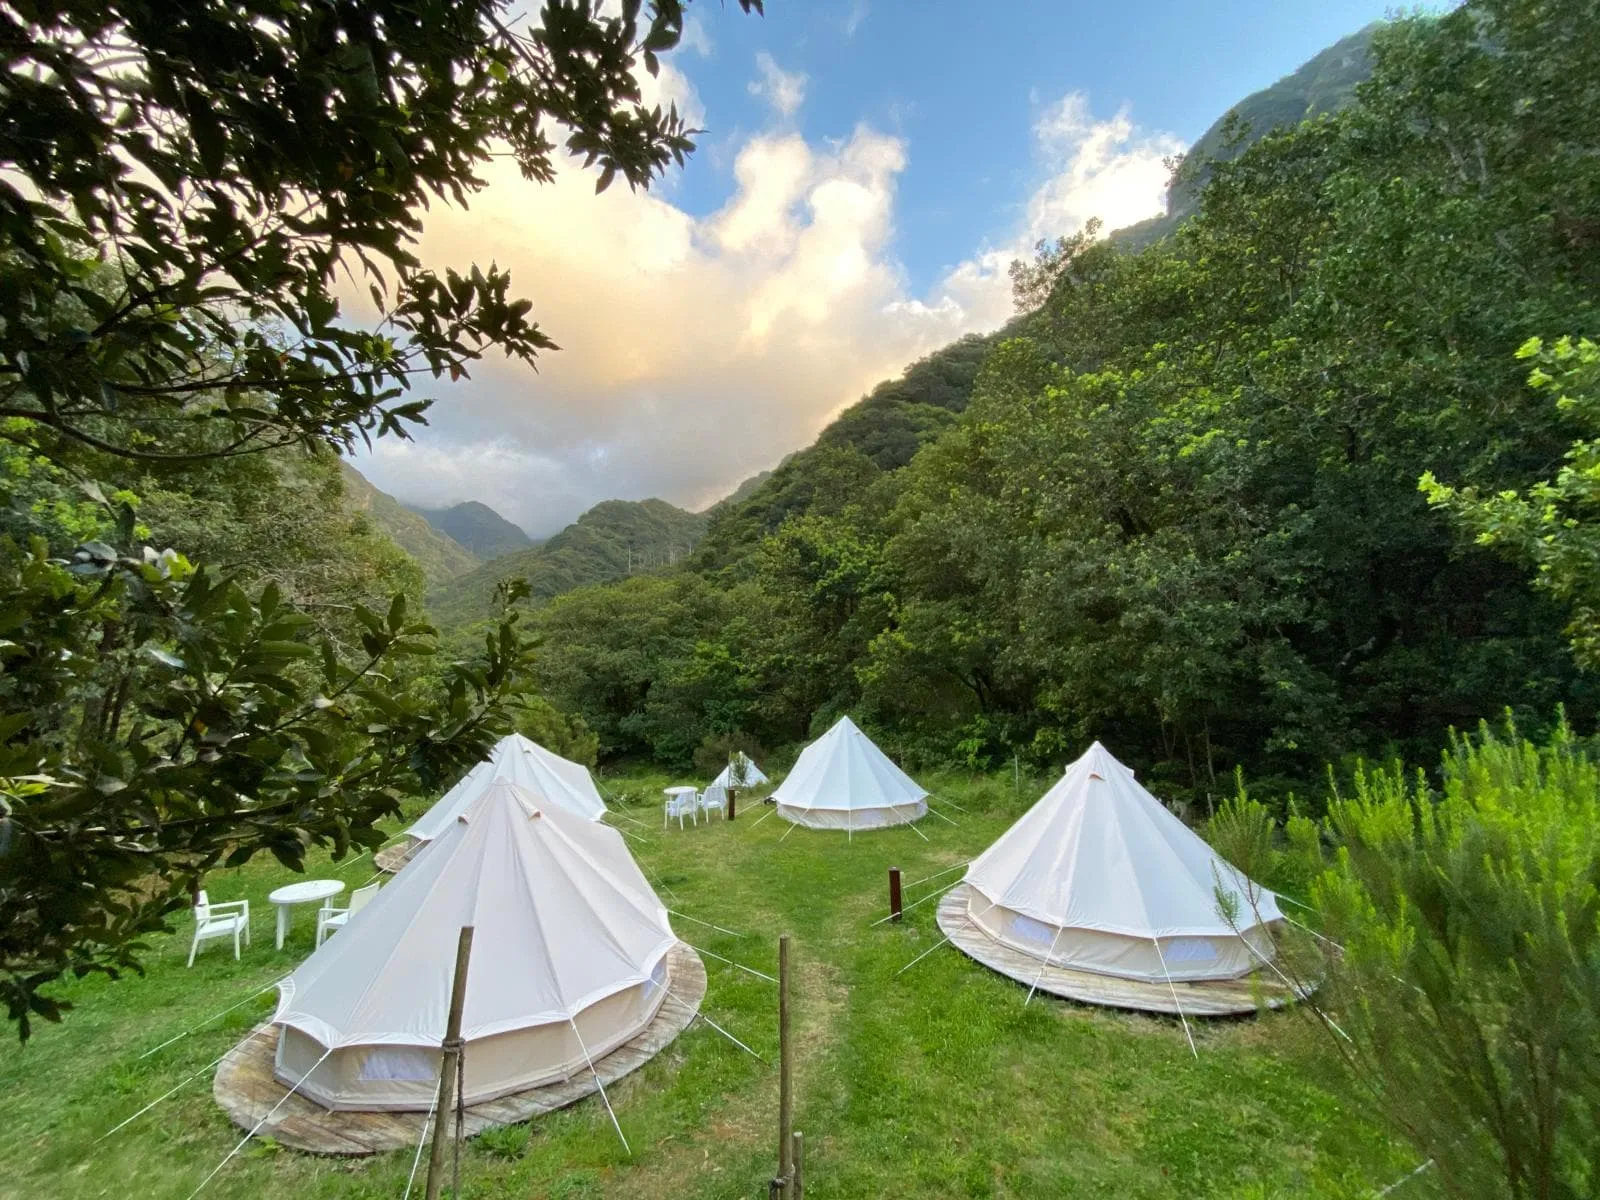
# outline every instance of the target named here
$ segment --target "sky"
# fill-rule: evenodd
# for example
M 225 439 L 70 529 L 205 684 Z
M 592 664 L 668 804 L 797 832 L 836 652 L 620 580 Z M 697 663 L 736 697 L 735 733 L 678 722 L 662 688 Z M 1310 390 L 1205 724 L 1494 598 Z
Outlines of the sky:
M 675 103 L 701 133 L 695 155 L 645 193 L 617 184 L 597 198 L 592 174 L 563 161 L 552 184 L 527 183 L 505 159 L 494 159 L 468 209 L 435 208 L 426 213 L 419 255 L 432 268 L 494 262 L 507 269 L 545 331 L 562 347 L 533 369 L 496 358 L 476 364 L 469 379 L 418 389 L 438 400 L 412 441 L 384 438 L 354 462 L 376 485 L 408 503 L 432 508 L 478 499 L 538 537 L 554 533 L 600 500 L 657 498 L 699 510 L 812 441 L 834 415 L 910 363 L 965 333 L 991 331 L 1012 314 L 1007 266 L 1040 239 L 1070 235 L 1095 216 L 1110 230 L 1161 212 L 1169 157 L 1182 151 L 1234 103 L 1285 75 L 1334 41 L 1385 15 L 1390 5 L 1364 0 L 1127 0 L 1118 6 L 1055 0 L 768 0 L 765 16 L 745 15 L 733 0 L 697 0 L 680 46 L 663 58 L 659 78 L 640 77 L 648 102 Z

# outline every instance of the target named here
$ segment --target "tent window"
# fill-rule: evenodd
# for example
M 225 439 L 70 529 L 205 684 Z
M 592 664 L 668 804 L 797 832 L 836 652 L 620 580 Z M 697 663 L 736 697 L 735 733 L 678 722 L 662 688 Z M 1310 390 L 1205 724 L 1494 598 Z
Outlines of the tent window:
M 1182 962 L 1213 962 L 1218 958 L 1216 947 L 1208 938 L 1180 937 L 1165 942 L 1162 947 L 1163 955 L 1167 963 Z
M 388 1081 L 430 1081 L 436 1078 L 438 1070 L 436 1059 L 427 1052 L 413 1048 L 377 1047 L 368 1051 L 361 1062 L 360 1079 L 365 1082 Z
M 1025 916 L 1018 915 L 1013 918 L 1011 927 L 1014 934 L 1024 940 L 1047 946 L 1054 941 L 1056 932 L 1053 927 Z

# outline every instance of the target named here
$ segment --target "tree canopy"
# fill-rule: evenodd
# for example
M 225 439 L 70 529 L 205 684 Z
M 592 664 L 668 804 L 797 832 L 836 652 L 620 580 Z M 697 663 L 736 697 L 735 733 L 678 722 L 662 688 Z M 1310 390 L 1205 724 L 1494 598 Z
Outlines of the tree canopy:
M 502 0 L 66 2 L 0 10 L 6 64 L 0 106 L 0 464 L 7 500 L 0 530 L 0 993 L 24 1037 L 31 1016 L 60 1017 L 48 984 L 63 973 L 138 967 L 139 937 L 187 902 L 210 868 L 268 852 L 298 869 L 309 846 L 373 847 L 403 798 L 437 788 L 512 726 L 546 731 L 586 755 L 590 735 L 529 691 L 532 644 L 513 605 L 523 586 L 501 588 L 497 616 L 463 658 L 433 666 L 438 641 L 417 608 L 422 574 L 364 515 L 350 512 L 333 452 L 422 422 L 429 401 L 410 392 L 419 379 L 462 376 L 489 351 L 526 363 L 555 346 L 494 264 L 425 268 L 414 249 L 427 205 L 469 202 L 491 155 L 509 155 L 528 179 L 551 180 L 560 153 L 594 168 L 599 191 L 618 179 L 641 188 L 692 148 L 678 112 L 643 104 L 640 79 L 682 35 L 680 0 L 626 0 L 604 15 L 584 0 L 549 0 L 530 22 Z

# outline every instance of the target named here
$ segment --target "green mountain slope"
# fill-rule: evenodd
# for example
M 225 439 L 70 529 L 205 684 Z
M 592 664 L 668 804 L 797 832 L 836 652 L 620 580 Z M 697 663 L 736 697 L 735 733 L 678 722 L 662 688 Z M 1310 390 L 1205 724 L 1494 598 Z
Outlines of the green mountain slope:
M 1187 152 L 1186 161 L 1194 165 L 1181 173 L 1168 192 L 1167 213 L 1113 232 L 1109 239 L 1130 249 L 1140 249 L 1168 235 L 1194 212 L 1210 172 L 1206 164 L 1214 160 L 1228 161 L 1275 129 L 1293 126 L 1308 118 L 1344 108 L 1354 97 L 1356 86 L 1371 75 L 1371 39 L 1381 23 L 1374 23 L 1330 46 L 1274 84 L 1243 99 L 1208 128 Z M 1243 135 L 1230 145 L 1234 123 Z
M 443 509 L 411 508 L 434 528 L 468 549 L 480 559 L 486 560 L 528 548 L 536 544 L 523 529 L 507 520 L 489 506 L 476 501 L 468 501 Z
M 922 446 L 948 428 L 967 404 L 979 368 L 994 343 L 1015 332 L 1015 322 L 991 336 L 968 335 L 911 365 L 899 379 L 885 381 L 828 425 L 811 447 L 791 455 L 754 488 L 744 485 L 725 501 L 709 510 L 711 526 L 691 562 L 698 570 L 720 570 L 747 560 L 761 540 L 793 516 L 813 512 L 830 515 L 858 499 L 877 477 L 905 466 Z
M 541 601 L 572 589 L 672 566 L 686 557 L 702 537 L 709 519 L 706 515 L 687 512 L 656 498 L 643 501 L 606 501 L 587 511 L 574 523 L 540 545 L 500 556 L 430 592 L 429 610 L 443 627 L 459 627 L 491 615 L 495 588 L 501 580 L 519 576 L 528 579 L 534 600 Z
M 345 502 L 351 511 L 364 513 L 398 545 L 419 563 L 429 587 L 436 587 L 477 567 L 480 560 L 468 549 L 437 529 L 425 519 L 373 485 L 349 463 L 341 461 Z

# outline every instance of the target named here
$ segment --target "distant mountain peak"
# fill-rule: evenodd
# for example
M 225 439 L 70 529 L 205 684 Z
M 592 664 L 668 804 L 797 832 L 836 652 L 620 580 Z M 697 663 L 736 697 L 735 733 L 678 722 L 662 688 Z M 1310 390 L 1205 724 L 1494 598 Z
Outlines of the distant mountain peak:
M 487 560 L 528 548 L 537 543 L 525 531 L 484 503 L 469 500 L 441 509 L 431 509 L 411 505 L 411 510 L 429 522 L 433 527 L 466 547 L 481 559 Z
M 347 461 L 341 460 L 346 505 L 353 511 L 364 513 L 398 545 L 418 562 L 430 586 L 438 586 L 455 577 L 471 571 L 479 564 L 479 558 L 470 550 L 386 493 L 377 488 Z
M 485 562 L 482 566 L 439 587 L 430 595 L 429 608 L 441 625 L 452 628 L 468 624 L 490 615 L 496 587 L 501 580 L 521 576 L 529 581 L 532 598 L 536 603 L 576 588 L 669 568 L 685 560 L 698 544 L 710 520 L 706 515 L 687 512 L 657 498 L 640 501 L 607 500 L 593 506 L 567 527 L 544 542 Z

